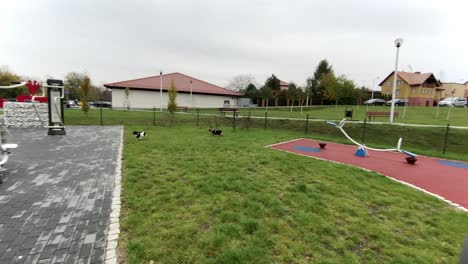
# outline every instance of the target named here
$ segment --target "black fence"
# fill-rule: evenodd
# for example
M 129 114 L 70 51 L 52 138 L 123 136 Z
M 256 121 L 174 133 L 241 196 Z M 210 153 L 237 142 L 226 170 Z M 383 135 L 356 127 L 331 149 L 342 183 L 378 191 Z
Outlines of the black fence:
M 257 111 L 253 116 L 251 112 L 204 110 L 200 109 L 190 110 L 186 109 L 176 113 L 161 112 L 156 108 L 148 110 L 128 110 L 102 109 L 91 110 L 87 115 L 78 110 L 68 110 L 65 114 L 65 123 L 69 125 L 116 125 L 165 126 L 188 125 L 203 128 L 213 128 L 228 131 L 255 129 L 261 129 L 265 130 L 278 129 L 292 131 L 301 133 L 307 137 L 313 137 L 318 139 L 349 143 L 338 129 L 328 124 L 323 120 L 311 119 L 308 114 L 303 118 L 290 118 L 271 116 L 270 112 L 264 112 L 262 117 Z M 452 129 L 449 124 L 445 126 L 424 126 L 377 124 L 364 120 L 360 121 L 354 120 L 345 124 L 344 128 L 350 136 L 364 144 L 375 147 L 396 147 L 399 138 L 403 138 L 403 147 L 408 150 L 428 155 L 452 157 L 453 158 L 468 160 L 468 129 Z

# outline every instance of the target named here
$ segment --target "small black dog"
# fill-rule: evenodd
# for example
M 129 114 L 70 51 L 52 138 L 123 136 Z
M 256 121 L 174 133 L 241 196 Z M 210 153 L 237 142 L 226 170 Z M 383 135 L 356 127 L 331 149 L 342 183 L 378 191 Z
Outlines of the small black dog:
M 215 135 L 223 136 L 223 134 L 222 130 L 219 130 L 210 128 L 208 130 L 212 133 L 213 137 Z
M 139 140 L 143 139 L 143 136 L 144 138 L 147 134 L 146 132 L 142 131 L 134 131 L 133 134 L 137 136 L 135 137 Z

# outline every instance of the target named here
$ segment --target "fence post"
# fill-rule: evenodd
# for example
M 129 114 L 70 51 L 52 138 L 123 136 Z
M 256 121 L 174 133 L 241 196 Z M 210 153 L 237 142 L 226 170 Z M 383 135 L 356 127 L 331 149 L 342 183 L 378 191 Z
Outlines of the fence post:
M 199 126 L 199 109 L 197 109 L 197 126 Z
M 361 142 L 364 144 L 365 143 L 366 127 L 366 117 L 364 120 L 363 127 L 362 138 Z
M 249 110 L 248 114 L 247 125 L 248 130 L 250 128 L 251 118 L 251 112 Z
M 155 118 L 156 113 L 155 115 L 156 111 L 156 109 L 154 105 L 153 110 L 153 125 L 157 124 L 155 122 L 156 116 Z
M 268 113 L 266 112 L 265 111 L 264 125 L 264 129 L 268 128 L 267 127 L 267 117 Z
M 309 114 L 307 114 L 306 118 L 305 133 L 307 136 L 308 132 L 308 126 Z
M 447 153 L 446 152 L 448 139 L 449 127 L 450 126 L 448 123 L 446 129 L 445 134 L 444 145 L 443 150 L 443 154 Z
M 232 124 L 234 131 L 236 128 L 236 114 L 234 110 L 233 113 L 233 117 Z
M 103 121 L 102 116 L 103 118 L 102 113 L 102 105 L 101 103 L 100 110 L 100 125 L 102 126 L 103 125 Z

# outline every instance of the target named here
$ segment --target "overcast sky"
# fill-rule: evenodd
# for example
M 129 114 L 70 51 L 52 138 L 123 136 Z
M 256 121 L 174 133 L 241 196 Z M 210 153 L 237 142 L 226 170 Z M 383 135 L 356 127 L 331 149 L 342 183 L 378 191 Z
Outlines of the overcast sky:
M 140 0 L 0 0 L 0 66 L 6 66 L 17 74 L 42 79 L 48 76 L 63 78 L 66 73 L 73 71 L 88 73 L 96 85 L 159 74 L 160 68 L 166 73 L 177 71 L 222 86 L 226 86 L 231 78 L 240 74 L 252 74 L 260 84 L 273 73 L 284 81 L 293 81 L 300 85 L 304 84 L 307 77 L 312 75 L 319 61 L 325 58 L 333 65 L 336 74 L 345 75 L 360 84 L 370 86 L 376 77 L 383 78 L 394 69 L 396 49 L 392 41 L 399 36 L 405 39 L 400 51 L 399 70 L 411 71 L 432 72 L 444 81 L 459 82 L 468 80 L 468 0 L 395 0 L 389 1 L 367 0 L 293 0 L 285 1 L 263 0 L 240 0 L 232 1 L 210 0 L 187 1 L 171 0 L 160 1 Z

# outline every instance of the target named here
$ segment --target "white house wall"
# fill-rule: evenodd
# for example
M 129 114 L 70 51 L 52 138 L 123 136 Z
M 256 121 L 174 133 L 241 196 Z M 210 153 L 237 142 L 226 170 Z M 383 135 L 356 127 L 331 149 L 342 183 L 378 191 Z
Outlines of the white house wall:
M 223 107 L 225 101 L 229 101 L 230 106 L 237 106 L 237 98 L 228 96 L 214 95 L 192 94 L 192 103 L 191 105 L 190 94 L 182 93 L 177 93 L 176 102 L 178 106 L 184 107 L 207 108 Z M 159 108 L 161 104 L 159 91 L 129 90 L 129 100 L 130 108 L 152 108 L 154 107 Z M 123 108 L 127 107 L 127 102 L 124 89 L 112 89 L 112 106 L 118 108 Z M 162 104 L 163 108 L 167 108 L 168 97 L 166 92 L 162 92 Z

